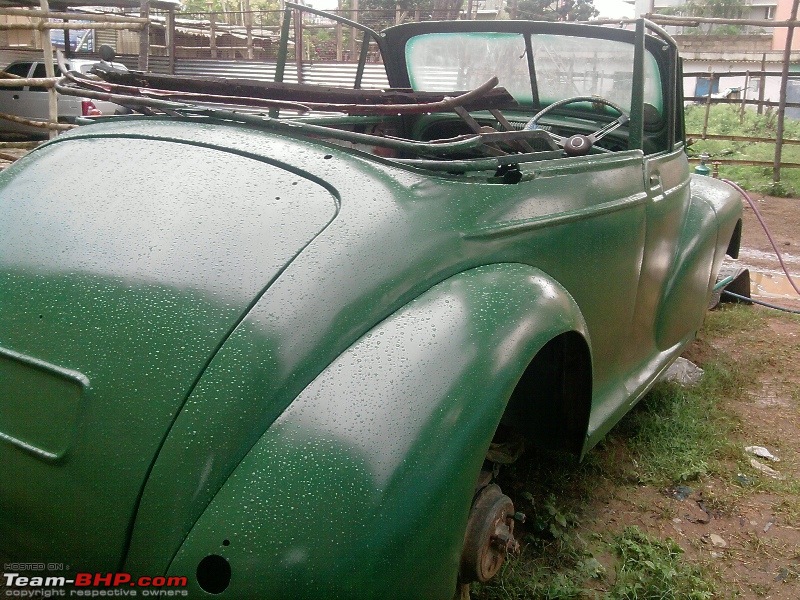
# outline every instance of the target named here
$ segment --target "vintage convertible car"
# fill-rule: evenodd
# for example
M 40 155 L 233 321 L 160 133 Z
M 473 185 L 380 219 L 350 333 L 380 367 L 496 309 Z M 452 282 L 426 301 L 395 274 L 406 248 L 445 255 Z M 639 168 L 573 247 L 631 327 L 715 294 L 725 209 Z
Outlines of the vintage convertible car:
M 514 507 L 495 482 L 496 463 L 509 458 L 508 443 L 521 439 L 583 455 L 644 395 L 700 328 L 723 256 L 739 251 L 741 201 L 736 192 L 718 180 L 690 175 L 685 149 L 680 59 L 673 39 L 652 23 L 640 19 L 626 28 L 531 22 L 414 23 L 366 33 L 381 49 L 391 90 L 348 90 L 159 76 L 145 73 L 109 74 L 105 82 L 64 79 L 59 91 L 112 100 L 148 114 L 101 119 L 47 143 L 0 175 L 0 555 L 17 562 L 55 563 L 65 573 L 123 573 L 118 580 L 91 579 L 91 586 L 145 585 L 139 577 L 185 582 L 192 598 L 448 598 L 470 581 L 489 579 L 514 545 Z M 78 155 L 83 176 L 64 177 Z

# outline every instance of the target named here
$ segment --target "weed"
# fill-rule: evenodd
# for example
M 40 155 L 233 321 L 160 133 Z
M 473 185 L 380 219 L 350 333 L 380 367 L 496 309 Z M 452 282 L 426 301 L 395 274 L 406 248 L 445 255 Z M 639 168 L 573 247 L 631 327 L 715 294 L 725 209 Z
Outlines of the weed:
M 665 600 L 676 599 L 699 600 L 712 598 L 716 588 L 705 579 L 699 568 L 685 564 L 682 560 L 683 550 L 671 539 L 661 540 L 648 536 L 637 527 L 631 526 L 613 540 L 612 547 L 620 561 L 615 582 L 607 596 L 611 600 L 643 600 L 654 599 Z

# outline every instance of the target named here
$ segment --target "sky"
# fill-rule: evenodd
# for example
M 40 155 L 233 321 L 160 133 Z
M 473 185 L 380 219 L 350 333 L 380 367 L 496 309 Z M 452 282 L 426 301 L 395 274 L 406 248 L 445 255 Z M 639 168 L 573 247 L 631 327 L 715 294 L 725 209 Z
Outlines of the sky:
M 600 11 L 600 17 L 611 18 L 621 18 L 625 17 L 634 18 L 634 6 L 622 0 L 594 0 L 594 7 Z M 337 8 L 337 0 L 307 0 L 307 3 L 315 8 L 326 10 Z

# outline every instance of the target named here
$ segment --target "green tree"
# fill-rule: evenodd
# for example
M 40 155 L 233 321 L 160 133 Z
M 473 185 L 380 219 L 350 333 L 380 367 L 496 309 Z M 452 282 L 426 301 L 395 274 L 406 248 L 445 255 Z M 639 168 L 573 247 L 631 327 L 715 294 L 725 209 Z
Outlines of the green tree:
M 181 12 L 188 13 L 197 13 L 216 12 L 228 14 L 228 13 L 241 12 L 244 10 L 244 3 L 240 0 L 182 0 Z M 250 0 L 250 7 L 251 11 L 275 11 L 279 10 L 280 6 L 279 0 Z
M 593 0 L 519 0 L 516 9 L 516 18 L 523 19 L 553 21 L 585 21 L 597 16 L 599 13 L 593 4 Z
M 666 7 L 659 9 L 660 13 L 668 15 L 677 15 L 691 17 L 708 17 L 734 19 L 743 18 L 748 5 L 745 0 L 688 0 L 685 4 L 672 7 Z M 704 27 L 690 28 L 685 33 L 708 34 L 740 34 L 745 30 L 742 26 L 734 24 L 708 25 Z

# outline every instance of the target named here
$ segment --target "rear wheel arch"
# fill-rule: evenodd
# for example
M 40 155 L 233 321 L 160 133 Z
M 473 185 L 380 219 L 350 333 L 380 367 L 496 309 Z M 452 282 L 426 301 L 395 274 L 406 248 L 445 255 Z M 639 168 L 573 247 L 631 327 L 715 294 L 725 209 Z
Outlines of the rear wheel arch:
M 536 354 L 526 368 L 513 391 L 501 420 L 501 426 L 511 427 L 521 433 L 535 446 L 581 454 L 585 440 L 591 406 L 591 357 L 588 343 L 578 331 L 567 331 L 551 339 Z
M 740 217 L 737 221 L 727 247 L 726 254 L 732 258 L 737 259 L 739 254 L 742 236 L 742 220 Z

